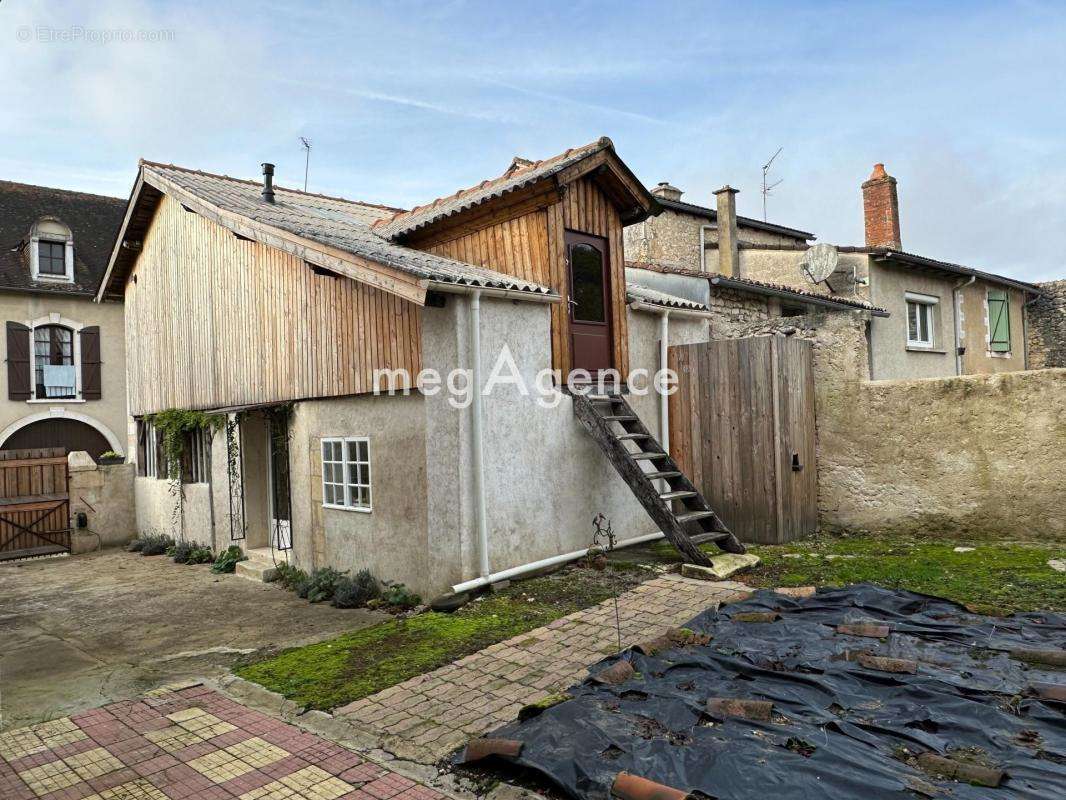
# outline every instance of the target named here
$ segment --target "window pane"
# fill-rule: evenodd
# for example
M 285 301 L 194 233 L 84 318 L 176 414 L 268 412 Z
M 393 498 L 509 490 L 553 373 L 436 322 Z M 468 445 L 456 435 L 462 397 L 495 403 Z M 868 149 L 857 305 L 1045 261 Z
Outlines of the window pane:
M 604 274 L 604 261 L 602 252 L 589 244 L 575 244 L 570 247 L 572 281 L 573 319 L 590 322 L 606 322 Z
M 358 460 L 364 462 L 368 461 L 368 442 L 364 441 L 357 442 L 358 448 Z
M 931 342 L 930 331 L 931 306 L 927 305 L 919 305 L 920 336 L 921 342 Z
M 328 504 L 335 504 L 335 499 L 334 488 L 332 484 L 324 484 L 324 502 Z
M 908 338 L 912 341 L 917 341 L 919 337 L 918 326 L 918 305 L 915 303 L 907 302 L 908 328 Z

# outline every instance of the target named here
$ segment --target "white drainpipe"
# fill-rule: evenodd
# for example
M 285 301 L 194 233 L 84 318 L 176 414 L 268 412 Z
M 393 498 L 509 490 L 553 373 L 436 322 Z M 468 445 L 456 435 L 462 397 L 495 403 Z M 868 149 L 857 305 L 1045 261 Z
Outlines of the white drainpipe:
M 470 310 L 469 329 L 471 357 L 471 378 L 473 389 L 471 412 L 471 436 L 475 522 L 477 530 L 479 573 L 482 579 L 489 577 L 491 573 L 487 519 L 484 483 L 484 467 L 482 421 L 483 416 L 482 397 L 480 327 L 480 291 L 475 290 L 470 295 Z
M 665 391 L 660 391 L 660 442 L 664 451 L 670 453 L 669 430 L 669 397 Z M 664 310 L 660 316 L 660 338 L 659 367 L 661 373 L 667 369 L 668 361 L 669 311 Z
M 588 554 L 588 548 L 551 557 L 508 569 L 489 575 L 466 581 L 452 586 L 452 592 L 457 594 L 481 588 L 502 581 L 517 578 L 528 573 L 577 560 Z M 662 531 L 650 534 L 642 535 L 615 544 L 616 549 L 658 540 L 665 537 Z

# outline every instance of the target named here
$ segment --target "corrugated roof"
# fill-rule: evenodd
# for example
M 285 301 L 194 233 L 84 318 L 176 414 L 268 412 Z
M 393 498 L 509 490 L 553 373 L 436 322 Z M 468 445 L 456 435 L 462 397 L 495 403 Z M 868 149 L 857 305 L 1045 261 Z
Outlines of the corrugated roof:
M 302 192 L 275 186 L 275 203 L 262 201 L 260 183 L 188 169 L 173 165 L 142 161 L 146 183 L 156 175 L 215 207 L 267 226 L 273 227 L 430 281 L 510 290 L 540 294 L 551 294 L 550 288 L 499 272 L 413 249 L 389 241 L 370 227 L 374 222 L 390 216 L 395 210 L 387 207 Z
M 0 288 L 64 295 L 93 295 L 106 269 L 111 245 L 122 221 L 125 204 L 123 199 L 0 180 Z M 36 222 L 46 217 L 55 218 L 71 229 L 74 245 L 74 280 L 70 283 L 33 280 L 27 250 L 30 232 Z
M 408 234 L 433 223 L 556 174 L 577 162 L 602 150 L 614 148 L 610 138 L 602 137 L 596 141 L 577 148 L 572 148 L 556 156 L 540 161 L 532 162 L 522 159 L 515 159 L 509 169 L 499 177 L 484 181 L 475 186 L 459 190 L 454 194 L 404 212 L 398 212 L 389 219 L 376 222 L 374 229 L 391 239 Z
M 668 308 L 672 308 L 702 311 L 709 311 L 708 307 L 701 303 L 627 281 L 627 297 L 632 302 L 637 301 Z
M 744 278 L 736 278 L 713 272 L 705 272 L 683 268 L 665 266 L 644 262 L 627 262 L 627 268 L 648 270 L 665 274 L 674 274 L 707 279 L 714 285 L 726 284 L 731 288 L 742 290 L 749 289 L 754 292 L 764 294 L 768 291 L 795 296 L 799 300 L 806 299 L 850 307 L 875 313 L 888 315 L 886 310 L 866 302 L 823 293 L 813 292 L 786 285 Z

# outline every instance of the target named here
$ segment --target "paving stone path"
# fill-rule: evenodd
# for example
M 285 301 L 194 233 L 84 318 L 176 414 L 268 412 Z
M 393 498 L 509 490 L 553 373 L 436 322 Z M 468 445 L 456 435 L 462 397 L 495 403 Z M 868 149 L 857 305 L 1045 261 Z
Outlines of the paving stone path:
M 333 715 L 378 737 L 379 746 L 399 757 L 425 763 L 435 762 L 470 739 L 515 719 L 521 706 L 540 701 L 584 679 L 589 666 L 619 650 L 618 630 L 620 626 L 622 648 L 688 621 L 710 606 L 744 598 L 752 590 L 743 584 L 685 579 L 678 575 L 666 575 L 644 583 L 617 598 L 618 627 L 613 599 L 556 620 L 548 625 L 497 644 L 430 673 L 424 674 L 336 710 Z
M 0 797 L 4 800 L 266 800 L 444 800 L 444 795 L 367 760 L 348 749 L 246 707 L 207 688 L 196 686 L 153 691 L 140 700 L 118 702 L 93 710 L 0 734 Z

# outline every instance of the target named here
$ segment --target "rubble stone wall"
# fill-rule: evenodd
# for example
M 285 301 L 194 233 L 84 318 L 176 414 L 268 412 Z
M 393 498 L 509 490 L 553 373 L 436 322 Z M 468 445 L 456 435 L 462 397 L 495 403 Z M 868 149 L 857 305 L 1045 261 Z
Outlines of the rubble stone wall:
M 1028 307 L 1028 344 L 1029 368 L 1033 369 L 1066 367 L 1066 279 L 1039 284 L 1044 296 L 1038 299 Z

